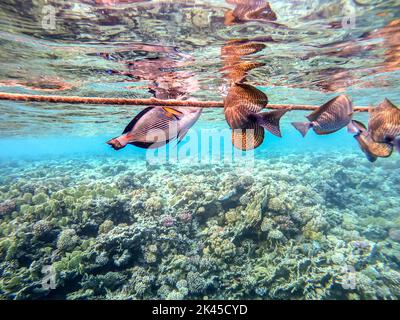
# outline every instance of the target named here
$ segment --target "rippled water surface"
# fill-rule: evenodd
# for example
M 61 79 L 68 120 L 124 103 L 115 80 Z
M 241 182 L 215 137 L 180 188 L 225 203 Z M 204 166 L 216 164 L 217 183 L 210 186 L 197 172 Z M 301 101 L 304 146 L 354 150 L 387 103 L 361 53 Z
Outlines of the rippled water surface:
M 397 1 L 276 1 L 270 3 L 277 16 L 277 24 L 255 21 L 226 25 L 225 16 L 234 6 L 222 1 L 47 1 L 47 5 L 54 5 L 55 19 L 48 19 L 44 1 L 7 1 L 2 1 L 0 15 L 1 66 L 0 79 L 4 91 L 128 97 L 149 97 L 148 87 L 169 87 L 171 96 L 183 95 L 204 100 L 218 100 L 229 82 L 223 73 L 224 62 L 221 58 L 221 48 L 231 40 L 263 38 L 264 49 L 243 59 L 264 64 L 248 73 L 251 84 L 265 87 L 272 103 L 300 103 L 319 104 L 336 92 L 349 92 L 357 104 L 368 105 L 380 102 L 383 96 L 398 100 L 399 73 L 398 40 L 400 28 L 398 18 L 399 6 Z M 2 121 L 2 135 L 23 133 L 25 125 L 34 126 L 46 119 L 49 124 L 47 129 L 85 132 L 98 134 L 110 128 L 109 124 L 119 120 L 123 124 L 130 108 L 99 108 L 61 106 L 57 107 L 13 104 L 12 108 L 2 103 L 2 113 L 6 121 Z M 203 120 L 219 119 L 220 112 L 207 111 Z M 29 115 L 16 118 L 16 112 Z M 73 124 L 79 124 L 79 131 Z
M 212 158 L 205 142 L 214 137 L 230 142 L 231 133 L 221 108 L 205 109 L 182 143 L 151 152 L 131 145 L 117 152 L 104 142 L 119 135 L 143 106 L 99 106 L 0 101 L 0 299 L 362 299 L 400 299 L 400 158 L 396 152 L 373 163 L 368 162 L 355 140 L 345 129 L 330 135 L 320 136 L 311 131 L 304 139 L 289 123 L 304 120 L 305 111 L 290 111 L 281 120 L 282 139 L 265 132 L 264 143 L 257 149 L 233 158 L 230 143 L 218 144 Z M 244 82 L 264 92 L 271 104 L 299 104 L 320 105 L 340 94 L 347 94 L 356 106 L 377 106 L 385 97 L 400 105 L 400 5 L 398 1 L 322 1 L 272 1 L 262 11 L 256 11 L 264 1 L 249 1 L 244 8 L 240 1 L 86 0 L 2 0 L 0 4 L 0 92 L 72 96 L 149 98 L 209 101 L 222 101 L 233 82 Z M 356 113 L 353 117 L 364 122 L 368 120 L 368 113 Z M 150 158 L 170 160 L 152 164 Z

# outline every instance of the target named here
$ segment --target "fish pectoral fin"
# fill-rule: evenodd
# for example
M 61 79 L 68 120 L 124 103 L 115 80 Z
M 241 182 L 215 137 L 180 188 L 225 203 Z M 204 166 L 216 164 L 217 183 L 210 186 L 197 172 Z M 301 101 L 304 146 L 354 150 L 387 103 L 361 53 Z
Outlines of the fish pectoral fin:
M 179 111 L 172 108 L 167 107 L 163 107 L 163 109 L 166 113 L 167 116 L 171 118 L 174 116 L 178 119 L 183 115 L 183 113 Z
M 396 110 L 398 109 L 389 99 L 385 98 L 384 100 L 376 109 L 384 110 L 385 109 L 390 109 L 388 110 L 392 109 Z

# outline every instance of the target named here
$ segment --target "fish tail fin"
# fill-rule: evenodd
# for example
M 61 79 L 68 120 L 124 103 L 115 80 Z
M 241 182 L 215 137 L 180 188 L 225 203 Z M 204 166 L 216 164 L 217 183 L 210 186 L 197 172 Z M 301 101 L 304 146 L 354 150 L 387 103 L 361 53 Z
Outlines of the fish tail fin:
M 351 134 L 354 134 L 355 135 L 360 133 L 360 131 L 356 126 L 352 120 L 348 125 L 347 128 L 347 132 Z
M 358 130 L 350 123 L 347 127 L 347 132 L 350 134 L 354 134 L 354 135 L 358 134 Z
M 308 131 L 312 126 L 311 123 L 307 122 L 292 122 L 292 124 L 295 128 L 296 129 L 301 133 L 303 137 L 305 137 Z
M 259 113 L 255 115 L 257 120 L 257 122 L 260 126 L 264 128 L 276 136 L 281 137 L 282 137 L 281 131 L 280 128 L 280 121 L 281 117 L 289 110 L 275 110 L 275 111 Z
M 121 137 L 117 137 L 105 142 L 109 145 L 115 150 L 119 150 L 125 147 L 127 143 L 123 140 L 125 139 L 121 139 Z
M 353 135 L 358 135 L 362 133 L 367 131 L 367 127 L 361 122 L 356 120 L 351 120 L 347 127 L 348 133 L 355 134 Z

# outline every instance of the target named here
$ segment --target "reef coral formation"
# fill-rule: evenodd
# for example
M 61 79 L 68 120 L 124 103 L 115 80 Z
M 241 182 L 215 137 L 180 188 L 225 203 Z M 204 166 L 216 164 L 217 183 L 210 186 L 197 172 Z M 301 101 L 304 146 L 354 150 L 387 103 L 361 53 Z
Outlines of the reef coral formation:
M 378 164 L 372 164 L 355 154 L 330 153 L 328 162 L 325 154 L 301 155 L 292 154 L 256 160 L 254 170 L 244 171 L 240 164 L 168 165 L 147 167 L 146 163 L 94 157 L 90 159 L 63 159 L 28 161 L 23 160 L 2 162 L 0 173 L 0 299 L 239 299 L 400 299 L 400 293 L 400 200 L 400 159 L 394 157 Z M 55 271 L 55 289 L 43 288 L 43 269 L 48 265 Z

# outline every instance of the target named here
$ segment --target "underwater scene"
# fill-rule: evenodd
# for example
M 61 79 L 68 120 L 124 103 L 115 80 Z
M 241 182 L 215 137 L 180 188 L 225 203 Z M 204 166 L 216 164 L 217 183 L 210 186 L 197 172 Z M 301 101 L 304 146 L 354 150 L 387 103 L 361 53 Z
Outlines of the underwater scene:
M 395 300 L 400 298 L 400 1 L 385 0 L 141 0 L 1 0 L 0 11 L 0 300 L 66 299 L 71 300 L 274 300 Z

